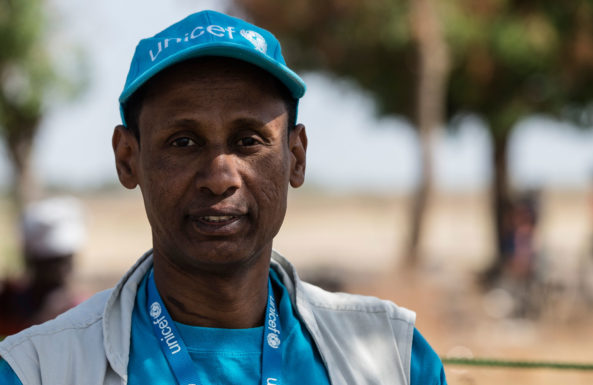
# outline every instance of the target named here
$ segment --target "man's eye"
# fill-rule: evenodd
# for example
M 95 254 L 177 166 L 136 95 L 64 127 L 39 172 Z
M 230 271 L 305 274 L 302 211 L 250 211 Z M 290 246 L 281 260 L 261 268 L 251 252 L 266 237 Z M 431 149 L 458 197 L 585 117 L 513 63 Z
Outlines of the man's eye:
M 252 146 L 256 145 L 260 143 L 256 138 L 252 137 L 244 137 L 239 140 L 238 143 L 241 146 Z
M 172 141 L 172 146 L 179 147 L 186 147 L 196 145 L 195 141 L 192 140 L 192 139 L 185 137 L 181 137 L 183 138 L 179 138 Z

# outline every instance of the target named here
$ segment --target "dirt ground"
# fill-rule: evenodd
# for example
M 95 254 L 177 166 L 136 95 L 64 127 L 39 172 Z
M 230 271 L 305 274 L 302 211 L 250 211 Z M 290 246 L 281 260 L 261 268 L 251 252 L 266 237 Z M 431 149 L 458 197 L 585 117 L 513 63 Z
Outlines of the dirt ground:
M 275 242 L 275 248 L 290 259 L 305 278 L 337 286 L 342 290 L 386 298 L 416 311 L 418 328 L 441 356 L 560 361 L 593 362 L 592 303 L 582 290 L 587 265 L 592 218 L 586 193 L 547 192 L 543 196 L 538 241 L 545 270 L 542 281 L 533 291 L 537 309 L 536 315 L 518 317 L 503 311 L 516 301 L 516 291 L 487 292 L 480 288 L 478 272 L 487 266 L 494 251 L 487 194 L 440 195 L 430 207 L 422 249 L 423 258 L 416 269 L 405 268 L 403 263 L 409 205 L 409 197 L 321 196 L 306 191 L 291 194 L 285 223 Z M 87 210 L 88 240 L 76 263 L 75 287 L 88 294 L 112 286 L 120 276 L 152 243 L 139 192 L 121 192 L 80 196 Z M 568 370 L 477 368 L 447 365 L 448 384 L 593 384 L 593 373 Z M 15 255 L 18 236 L 15 228 L 10 225 L 10 212 L 5 202 L 0 201 L 0 253 L 0 276 L 19 273 Z

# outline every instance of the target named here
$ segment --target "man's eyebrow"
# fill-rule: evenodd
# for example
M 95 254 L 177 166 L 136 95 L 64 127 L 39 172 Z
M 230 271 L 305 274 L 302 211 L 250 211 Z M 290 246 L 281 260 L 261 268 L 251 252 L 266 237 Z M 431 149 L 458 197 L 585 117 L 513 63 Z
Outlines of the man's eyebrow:
M 267 122 L 261 120 L 256 118 L 242 117 L 243 118 L 238 118 L 236 119 L 232 122 L 233 126 L 237 127 L 238 128 L 254 128 L 261 127 L 265 126 Z
M 167 127 L 173 128 L 174 127 L 182 127 L 190 129 L 194 129 L 199 128 L 203 125 L 200 122 L 193 119 L 187 118 L 172 118 L 167 121 Z
M 284 114 L 278 114 L 274 116 L 268 116 L 260 118 L 261 117 L 239 117 L 233 121 L 233 124 L 237 126 L 241 126 L 255 128 L 260 127 L 262 128 L 267 126 L 271 122 L 282 117 Z

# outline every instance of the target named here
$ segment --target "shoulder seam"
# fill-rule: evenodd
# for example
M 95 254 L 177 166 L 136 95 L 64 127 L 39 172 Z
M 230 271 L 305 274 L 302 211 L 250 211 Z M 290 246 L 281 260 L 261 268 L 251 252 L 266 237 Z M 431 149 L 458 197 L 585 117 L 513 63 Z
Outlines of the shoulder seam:
M 393 313 L 397 313 L 398 309 L 396 308 L 391 311 L 385 308 L 371 308 L 349 307 L 340 307 L 328 306 L 317 304 L 310 304 L 317 308 L 331 311 L 340 312 L 360 313 L 377 314 L 386 314 L 389 319 L 402 321 L 406 322 L 410 321 L 407 318 L 398 316 L 398 314 L 391 314 Z

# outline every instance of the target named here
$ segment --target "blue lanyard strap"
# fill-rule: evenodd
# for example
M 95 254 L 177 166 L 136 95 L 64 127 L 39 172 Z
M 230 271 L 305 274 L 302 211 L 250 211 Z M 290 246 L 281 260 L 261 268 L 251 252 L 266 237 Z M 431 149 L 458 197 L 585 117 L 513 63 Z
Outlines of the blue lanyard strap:
M 182 339 L 159 294 L 151 271 L 148 281 L 148 298 L 147 306 L 153 328 L 153 332 L 159 343 L 161 350 L 166 358 L 173 373 L 179 385 L 199 385 L 198 371 Z M 280 347 L 282 339 L 277 303 L 272 289 L 271 280 L 268 280 L 268 297 L 266 309 L 262 347 L 262 385 L 281 385 L 282 357 L 282 351 Z
M 282 383 L 281 379 L 282 363 L 282 350 L 280 347 L 282 339 L 281 332 L 281 326 L 279 320 L 279 314 L 274 295 L 270 279 L 268 279 L 268 297 L 266 309 L 266 313 L 264 323 L 264 331 L 262 353 L 262 385 L 278 385 Z

